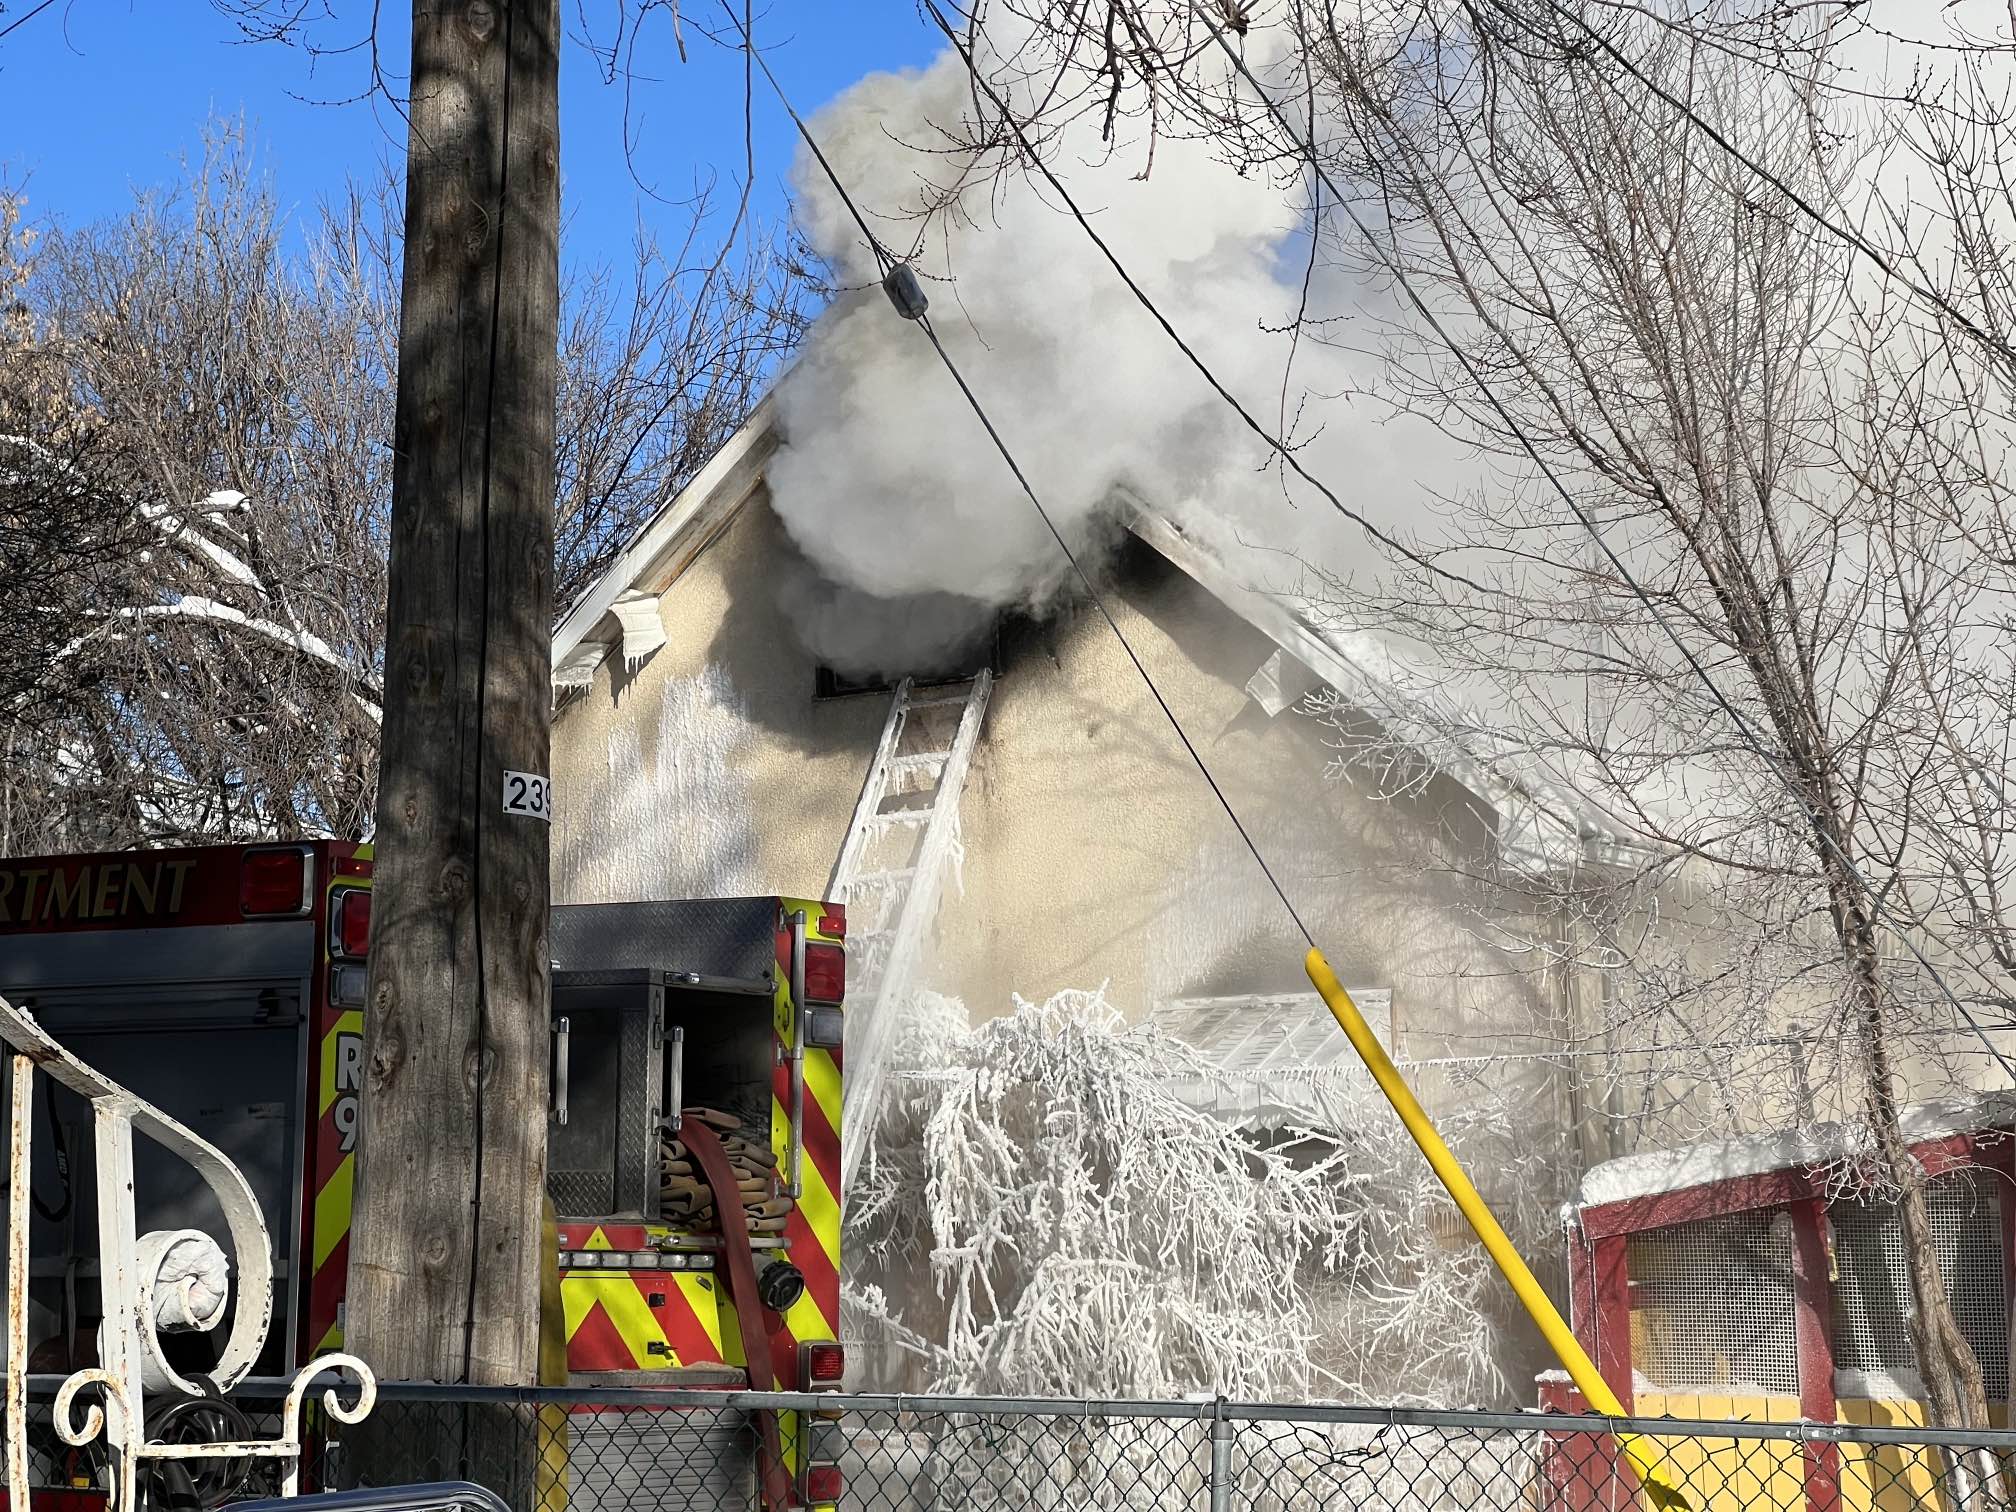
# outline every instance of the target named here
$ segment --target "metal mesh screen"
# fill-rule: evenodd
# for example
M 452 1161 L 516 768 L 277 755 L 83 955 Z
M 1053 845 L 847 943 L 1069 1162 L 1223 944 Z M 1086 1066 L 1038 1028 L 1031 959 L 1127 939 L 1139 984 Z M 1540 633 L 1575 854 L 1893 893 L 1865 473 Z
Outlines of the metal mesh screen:
M 1914 1397 L 1923 1394 L 1905 1317 L 1913 1304 L 1899 1218 L 1894 1204 L 1843 1200 L 1830 1206 L 1837 1270 L 1832 1341 L 1841 1395 L 1881 1399 Z M 2009 1388 L 2009 1335 L 2000 1211 L 2000 1178 L 1990 1170 L 1968 1169 L 1941 1176 L 1928 1185 L 1927 1203 L 1935 1247 L 1956 1317 L 1982 1368 L 1989 1397 L 2005 1397 Z
M 1634 1306 L 1633 1367 L 1658 1390 L 1747 1390 L 1758 1394 L 1797 1395 L 1799 1378 L 1790 1220 L 1784 1212 L 1758 1211 L 1716 1217 L 1641 1233 L 1629 1240 L 1629 1270 L 1637 1297 Z

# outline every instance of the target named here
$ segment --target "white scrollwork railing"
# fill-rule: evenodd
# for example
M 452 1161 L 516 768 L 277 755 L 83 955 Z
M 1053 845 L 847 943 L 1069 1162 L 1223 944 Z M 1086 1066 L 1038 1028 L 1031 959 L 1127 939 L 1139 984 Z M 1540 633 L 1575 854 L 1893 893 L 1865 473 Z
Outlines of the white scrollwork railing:
M 324 1393 L 324 1408 L 335 1421 L 355 1424 L 370 1412 L 376 1398 L 376 1380 L 363 1362 L 342 1353 L 321 1356 L 299 1371 L 285 1400 L 279 1439 L 211 1444 L 153 1442 L 146 1437 L 144 1382 L 191 1398 L 229 1391 L 243 1380 L 263 1350 L 272 1315 L 272 1261 L 269 1237 L 249 1182 L 222 1152 L 140 1097 L 90 1068 L 50 1037 L 29 1013 L 0 997 L 0 1035 L 13 1050 L 9 1182 L 5 1401 L 9 1505 L 19 1512 L 29 1506 L 26 1391 L 33 1081 L 43 1074 L 90 1102 L 94 1132 L 102 1314 L 98 1365 L 67 1377 L 55 1400 L 55 1428 L 63 1442 L 79 1448 L 104 1437 L 115 1479 L 111 1512 L 131 1512 L 142 1460 L 282 1460 L 282 1495 L 293 1496 L 298 1488 L 303 1404 L 314 1381 L 328 1374 L 348 1375 L 356 1381 L 355 1399 L 345 1402 L 334 1386 Z M 134 1188 L 133 1135 L 136 1130 L 188 1163 L 206 1183 L 226 1218 L 237 1304 L 229 1334 L 207 1386 L 184 1378 L 165 1360 L 155 1328 L 152 1275 L 140 1265 Z M 76 1416 L 79 1394 L 94 1389 L 104 1398 Z

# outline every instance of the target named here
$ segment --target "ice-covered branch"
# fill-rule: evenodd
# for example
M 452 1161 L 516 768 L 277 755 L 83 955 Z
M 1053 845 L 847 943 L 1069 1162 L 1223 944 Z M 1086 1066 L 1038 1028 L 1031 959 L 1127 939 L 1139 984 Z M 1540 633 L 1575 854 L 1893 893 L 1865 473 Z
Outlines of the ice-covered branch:
M 130 607 L 113 612 L 117 618 L 138 619 L 169 617 L 187 618 L 231 626 L 284 646 L 335 671 L 353 686 L 353 696 L 375 723 L 381 716 L 380 697 L 376 682 L 322 638 L 304 629 L 291 629 L 266 619 L 257 618 L 216 600 L 199 596 L 186 596 L 173 603 Z
M 1128 1026 L 1099 992 L 1067 992 L 970 1029 L 958 1004 L 926 995 L 912 1007 L 891 1068 L 893 1088 L 849 1212 L 855 1317 L 926 1371 L 932 1389 L 1079 1394 L 1226 1392 L 1507 1404 L 1521 1393 L 1495 1309 L 1495 1276 L 1462 1236 L 1448 1243 L 1441 1191 L 1370 1086 L 1322 1088 L 1322 1127 L 1255 1135 L 1195 1107 L 1183 1091 L 1224 1074 L 1151 1025 Z M 1448 1121 L 1452 1140 L 1481 1148 L 1529 1194 L 1512 1218 L 1515 1229 L 1547 1233 L 1547 1176 L 1497 1105 L 1483 1097 Z M 936 1296 L 917 1296 L 919 1264 L 927 1264 Z M 869 1274 L 880 1268 L 894 1296 L 885 1297 Z

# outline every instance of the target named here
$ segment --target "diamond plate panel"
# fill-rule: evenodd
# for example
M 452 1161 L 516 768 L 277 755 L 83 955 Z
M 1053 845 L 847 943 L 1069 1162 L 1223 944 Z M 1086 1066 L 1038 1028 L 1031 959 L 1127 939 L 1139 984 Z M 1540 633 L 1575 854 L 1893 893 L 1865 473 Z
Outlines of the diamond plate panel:
M 574 1171 L 552 1170 L 548 1174 L 548 1190 L 558 1212 L 568 1214 L 600 1215 L 614 1211 L 613 1175 L 608 1171 Z
M 775 897 L 559 905 L 552 910 L 551 951 L 556 970 L 644 968 L 750 980 L 771 976 L 775 966 L 775 928 L 781 904 Z
M 648 993 L 649 1009 L 622 1013 L 619 1039 L 621 1072 L 617 1128 L 616 1205 L 607 1211 L 656 1216 L 658 1212 L 661 1056 L 663 1052 L 662 993 Z

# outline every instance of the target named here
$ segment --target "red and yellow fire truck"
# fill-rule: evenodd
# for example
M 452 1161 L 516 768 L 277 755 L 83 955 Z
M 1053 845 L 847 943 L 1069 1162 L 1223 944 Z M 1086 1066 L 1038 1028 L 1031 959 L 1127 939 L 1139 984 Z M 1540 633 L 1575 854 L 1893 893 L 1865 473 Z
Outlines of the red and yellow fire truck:
M 570 1372 L 577 1384 L 837 1390 L 843 1372 L 838 1329 L 844 910 L 814 900 L 759 898 L 559 906 L 552 912 L 553 1100 L 549 1113 L 549 1190 L 559 1221 L 559 1285 Z M 341 1343 L 362 1065 L 371 866 L 369 846 L 322 842 L 0 860 L 0 990 L 84 1059 L 219 1146 L 250 1178 L 274 1240 L 275 1326 L 256 1374 L 280 1376 Z M 66 1372 L 88 1364 L 97 1322 L 92 1145 L 83 1105 L 57 1088 L 36 1108 L 29 1370 Z M 739 1222 L 679 1222 L 660 1197 L 681 1109 L 700 1105 L 723 1116 L 775 1170 L 774 1219 L 743 1241 Z M 139 1229 L 224 1229 L 201 1182 L 143 1141 L 135 1156 Z M 838 1466 L 801 1453 L 785 1435 L 792 1501 L 819 1506 L 838 1497 Z M 736 1294 L 735 1275 L 754 1276 L 755 1304 Z M 176 1347 L 200 1352 L 209 1336 L 182 1335 Z M 752 1372 L 746 1340 L 767 1355 Z

